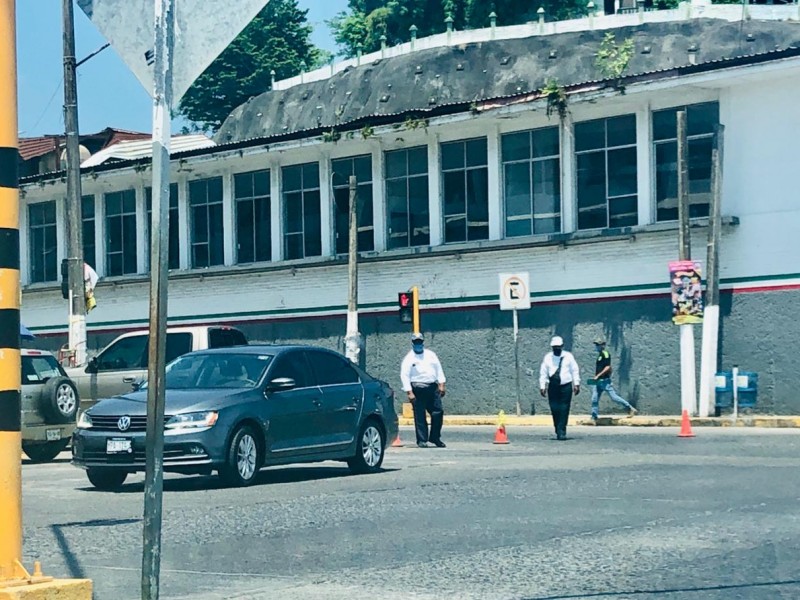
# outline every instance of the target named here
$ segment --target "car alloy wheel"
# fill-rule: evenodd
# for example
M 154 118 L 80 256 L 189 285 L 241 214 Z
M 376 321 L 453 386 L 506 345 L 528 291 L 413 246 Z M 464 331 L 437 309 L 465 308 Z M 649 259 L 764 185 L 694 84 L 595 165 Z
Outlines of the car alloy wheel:
M 380 433 L 374 425 L 369 425 L 364 431 L 361 442 L 362 452 L 365 464 L 371 468 L 375 468 L 380 462 L 382 455 L 382 439 Z
M 76 398 L 74 390 L 69 384 L 63 383 L 57 388 L 56 395 L 56 403 L 60 412 L 65 415 L 71 415 L 76 407 Z
M 237 455 L 236 459 L 239 476 L 244 480 L 250 480 L 254 475 L 256 470 L 257 456 L 258 452 L 256 442 L 249 433 L 245 433 L 240 439 L 237 448 Z

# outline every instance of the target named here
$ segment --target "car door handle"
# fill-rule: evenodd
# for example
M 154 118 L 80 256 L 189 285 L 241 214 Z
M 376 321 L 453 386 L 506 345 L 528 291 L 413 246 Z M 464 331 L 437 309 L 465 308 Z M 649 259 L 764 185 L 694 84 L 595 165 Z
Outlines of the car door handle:
M 131 376 L 125 376 L 127 377 L 123 377 L 122 381 L 125 383 L 132 383 L 135 381 L 135 377 Z

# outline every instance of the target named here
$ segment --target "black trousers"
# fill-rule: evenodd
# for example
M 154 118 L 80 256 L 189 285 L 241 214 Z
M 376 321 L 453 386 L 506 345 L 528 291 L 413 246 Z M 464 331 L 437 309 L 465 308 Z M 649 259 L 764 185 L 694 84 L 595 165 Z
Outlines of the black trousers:
M 412 384 L 412 389 L 416 398 L 413 404 L 416 438 L 417 443 L 425 443 L 429 441 L 435 443 L 440 441 L 443 422 L 443 407 L 437 384 Z M 430 433 L 429 435 L 426 412 L 431 414 Z
M 565 437 L 567 424 L 570 411 L 571 403 L 573 392 L 573 386 L 571 382 L 558 386 L 548 386 L 548 398 L 552 416 L 555 432 L 557 437 Z

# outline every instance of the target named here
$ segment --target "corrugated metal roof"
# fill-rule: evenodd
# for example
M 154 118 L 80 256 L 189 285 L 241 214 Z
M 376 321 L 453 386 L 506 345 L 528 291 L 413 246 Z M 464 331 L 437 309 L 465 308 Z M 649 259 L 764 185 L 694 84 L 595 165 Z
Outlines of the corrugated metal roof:
M 81 164 L 81 168 L 97 166 L 108 161 L 128 161 L 152 156 L 152 140 L 136 140 L 134 141 L 122 141 L 109 146 L 93 155 Z M 216 145 L 213 141 L 204 135 L 190 135 L 178 136 L 171 138 L 171 153 L 177 153 L 199 149 L 212 147 Z
M 64 134 L 53 134 L 32 138 L 19 138 L 19 152 L 21 159 L 25 161 L 45 155 L 58 149 L 64 142 Z M 136 140 L 149 138 L 151 134 L 112 128 L 107 128 L 97 133 L 80 135 L 81 144 L 87 141 L 101 141 L 104 148 L 116 143 L 127 140 Z

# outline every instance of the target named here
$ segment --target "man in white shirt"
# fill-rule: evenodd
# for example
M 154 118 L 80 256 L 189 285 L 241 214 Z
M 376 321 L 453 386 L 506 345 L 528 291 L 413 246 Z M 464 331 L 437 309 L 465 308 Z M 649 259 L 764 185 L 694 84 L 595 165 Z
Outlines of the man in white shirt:
M 446 380 L 445 375 L 437 355 L 431 350 L 424 348 L 424 339 L 422 334 L 416 332 L 412 337 L 412 348 L 402 362 L 400 375 L 403 388 L 413 406 L 417 445 L 422 448 L 427 447 L 429 441 L 439 448 L 447 447 L 441 439 L 441 432 L 443 421 L 443 408 L 441 399 L 446 393 L 445 384 Z M 431 414 L 430 434 L 429 435 L 426 412 Z
M 579 368 L 573 355 L 569 352 L 563 350 L 564 341 L 560 336 L 554 336 L 551 341 L 552 351 L 546 354 L 541 364 L 540 371 L 540 392 L 543 397 L 548 397 L 557 440 L 566 440 L 566 430 L 573 392 L 577 395 L 580 391 L 580 381 Z

